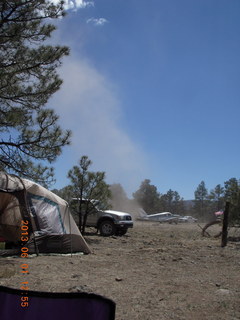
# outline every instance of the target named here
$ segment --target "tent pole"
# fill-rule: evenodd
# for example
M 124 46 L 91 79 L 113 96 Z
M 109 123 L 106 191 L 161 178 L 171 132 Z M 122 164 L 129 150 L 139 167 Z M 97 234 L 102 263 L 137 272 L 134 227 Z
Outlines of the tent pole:
M 66 207 L 66 211 L 68 207 L 69 210 L 68 211 L 69 224 L 70 232 L 71 239 L 70 237 L 71 249 L 71 258 L 72 256 L 72 235 L 71 230 L 70 215 L 70 208 L 68 203 L 68 206 Z

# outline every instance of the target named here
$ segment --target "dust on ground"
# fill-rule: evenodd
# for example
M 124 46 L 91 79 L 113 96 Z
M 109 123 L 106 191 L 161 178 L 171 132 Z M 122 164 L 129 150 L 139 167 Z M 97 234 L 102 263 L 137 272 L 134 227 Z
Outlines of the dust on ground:
M 96 293 L 112 299 L 116 304 L 116 320 L 155 320 L 184 319 L 188 320 L 209 319 L 223 320 L 230 319 L 240 319 L 240 280 L 239 276 L 240 264 L 240 243 L 229 242 L 226 248 L 222 248 L 220 239 L 202 237 L 200 228 L 195 224 L 179 224 L 175 225 L 146 222 L 136 222 L 134 227 L 125 236 L 104 238 L 92 233 L 86 234 L 86 239 L 93 251 L 91 255 L 55 256 L 40 256 L 26 259 L 20 258 L 0 258 L 0 284 L 19 289 L 21 281 L 28 281 L 30 290 L 66 292 L 76 290 Z M 20 265 L 26 261 L 29 265 L 29 275 L 21 274 Z

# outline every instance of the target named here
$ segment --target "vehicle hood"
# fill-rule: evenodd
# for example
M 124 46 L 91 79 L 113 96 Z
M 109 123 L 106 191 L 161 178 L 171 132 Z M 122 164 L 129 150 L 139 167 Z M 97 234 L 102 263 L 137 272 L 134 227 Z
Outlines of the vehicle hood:
M 111 210 L 104 210 L 105 213 L 114 214 L 120 216 L 124 216 L 129 215 L 132 216 L 128 213 L 119 211 Z

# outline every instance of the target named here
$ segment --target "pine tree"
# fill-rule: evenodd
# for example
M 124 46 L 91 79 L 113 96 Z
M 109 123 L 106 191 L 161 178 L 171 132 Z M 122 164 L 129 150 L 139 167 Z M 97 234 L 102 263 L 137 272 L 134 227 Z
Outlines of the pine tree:
M 141 184 L 138 190 L 134 193 L 133 192 L 133 197 L 139 204 L 148 214 L 155 213 L 159 212 L 160 199 L 160 195 L 158 191 L 156 186 L 150 184 L 151 181 L 149 179 L 145 179 Z
M 69 53 L 69 48 L 62 46 L 55 46 L 45 44 L 55 29 L 54 25 L 49 23 L 50 19 L 55 19 L 64 15 L 62 1 L 57 6 L 46 0 L 1 0 L 0 5 L 0 130 L 1 134 L 0 141 L 0 169 L 26 177 L 42 183 L 49 182 L 53 175 L 53 168 L 49 167 L 49 163 L 52 163 L 61 152 L 63 146 L 69 144 L 70 132 L 62 130 L 58 124 L 58 117 L 52 109 L 47 109 L 45 106 L 51 96 L 59 89 L 62 82 L 55 69 L 60 66 L 62 57 Z
M 79 201 L 73 202 L 72 201 L 71 208 L 73 212 L 77 213 L 78 217 L 78 225 L 80 230 L 84 235 L 88 214 L 97 209 L 91 203 L 96 201 L 98 202 L 97 206 L 99 210 L 106 209 L 109 205 L 109 200 L 111 196 L 109 185 L 105 181 L 105 172 L 95 172 L 89 171 L 89 167 L 91 166 L 92 162 L 87 156 L 82 156 L 79 161 L 79 165 L 72 168 L 68 173 L 68 177 L 71 181 L 70 186 L 72 193 L 72 197 L 77 199 Z M 83 211 L 82 200 L 88 200 L 87 205 Z
M 201 182 L 194 193 L 195 194 L 194 207 L 196 214 L 199 215 L 200 218 L 204 220 L 206 219 L 208 220 L 210 216 L 209 213 L 209 206 L 208 195 L 208 191 L 205 185 L 205 183 L 206 182 L 202 181 Z
M 224 182 L 225 192 L 225 200 L 229 202 L 230 202 L 230 221 L 233 222 L 237 222 L 239 225 L 240 221 L 240 181 L 235 178 L 228 179 L 230 180 Z

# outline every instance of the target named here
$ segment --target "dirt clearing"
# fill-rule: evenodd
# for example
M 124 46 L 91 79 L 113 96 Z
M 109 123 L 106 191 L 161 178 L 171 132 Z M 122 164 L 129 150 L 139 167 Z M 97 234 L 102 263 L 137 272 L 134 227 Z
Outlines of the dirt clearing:
M 97 293 L 112 299 L 116 302 L 116 320 L 128 320 L 141 319 L 145 320 L 178 319 L 196 320 L 201 319 L 231 320 L 240 319 L 240 243 L 228 243 L 227 247 L 221 248 L 219 239 L 201 237 L 201 229 L 195 224 L 179 224 L 175 225 L 146 222 L 138 222 L 125 236 L 104 238 L 93 233 L 86 236 L 87 241 L 93 250 L 93 254 L 72 256 L 40 256 L 26 259 L 20 258 L 0 258 L 0 284 L 19 289 L 21 281 L 29 281 L 29 290 L 56 291 L 74 291 L 79 290 Z M 29 266 L 29 275 L 22 275 L 20 265 L 27 262 Z

